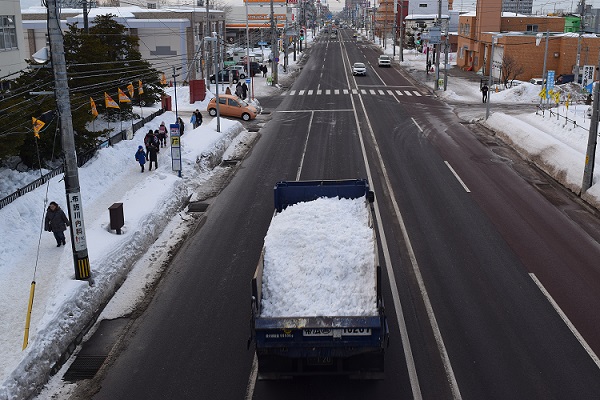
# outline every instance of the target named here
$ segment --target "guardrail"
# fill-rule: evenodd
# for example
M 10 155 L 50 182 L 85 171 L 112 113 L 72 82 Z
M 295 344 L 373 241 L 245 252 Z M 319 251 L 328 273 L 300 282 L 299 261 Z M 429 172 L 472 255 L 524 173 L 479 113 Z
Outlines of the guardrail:
M 64 173 L 64 166 L 60 166 L 43 175 L 37 179 L 0 200 L 0 209 L 1 209 L 23 195 L 41 186 L 57 175 Z M 95 148 L 89 150 L 77 155 L 77 164 L 79 168 L 92 159 L 98 149 L 109 147 L 127 138 L 127 130 L 123 130 L 109 138 L 97 144 Z M 163 108 L 131 125 L 134 133 L 141 128 L 148 122 L 165 112 Z
M 557 109 L 557 111 L 553 111 L 551 108 L 547 108 L 543 105 L 537 105 L 536 114 L 539 115 L 541 114 L 544 118 L 546 112 L 550 113 L 550 117 L 556 116 L 557 120 L 565 120 L 565 127 L 568 123 L 572 123 L 574 128 L 578 127 L 587 131 L 589 129 L 576 123 L 578 121 L 568 118 L 566 114 L 564 115 L 560 114 L 560 109 Z

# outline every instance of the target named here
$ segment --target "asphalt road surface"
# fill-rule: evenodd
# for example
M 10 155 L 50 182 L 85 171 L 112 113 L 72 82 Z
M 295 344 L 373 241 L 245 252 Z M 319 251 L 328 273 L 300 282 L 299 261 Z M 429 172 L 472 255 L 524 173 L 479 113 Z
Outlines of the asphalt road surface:
M 174 259 L 145 310 L 130 325 L 111 358 L 94 379 L 81 382 L 73 398 L 116 399 L 459 399 L 597 399 L 600 392 L 600 363 L 595 355 L 600 353 L 600 253 L 598 219 L 586 206 L 517 156 L 482 129 L 463 125 L 450 108 L 396 67 L 377 68 L 377 49 L 364 42 L 356 42 L 348 29 L 337 38 L 323 37 L 313 43 L 302 71 L 288 89 L 272 99 L 260 100 L 271 112 L 258 140 L 221 194 L 208 200 L 205 223 L 189 237 Z M 250 283 L 273 211 L 272 185 L 279 180 L 368 178 L 375 193 L 381 240 L 380 259 L 385 272 L 383 292 L 390 329 L 390 344 L 386 351 L 386 379 L 377 381 L 352 381 L 342 378 L 321 377 L 278 381 L 257 381 L 254 351 L 246 347 L 250 332 Z M 349 69 L 353 62 L 366 62 L 367 76 L 353 77 Z

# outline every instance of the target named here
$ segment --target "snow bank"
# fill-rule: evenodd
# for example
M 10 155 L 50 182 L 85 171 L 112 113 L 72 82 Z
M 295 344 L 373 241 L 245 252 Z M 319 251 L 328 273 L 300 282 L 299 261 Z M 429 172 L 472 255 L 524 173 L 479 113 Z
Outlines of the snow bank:
M 294 204 L 274 216 L 265 239 L 264 270 L 262 288 L 262 317 L 354 316 L 377 315 L 376 300 L 376 276 L 373 231 L 369 224 L 369 213 L 363 198 L 355 199 L 322 198 L 313 201 Z

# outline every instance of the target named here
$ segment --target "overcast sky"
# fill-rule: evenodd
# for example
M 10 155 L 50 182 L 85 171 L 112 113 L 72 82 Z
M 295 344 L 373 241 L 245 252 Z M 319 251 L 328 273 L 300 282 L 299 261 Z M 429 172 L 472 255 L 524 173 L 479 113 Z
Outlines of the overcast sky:
M 534 11 L 552 12 L 561 9 L 569 11 L 575 11 L 579 0 L 534 0 Z M 475 9 L 476 0 L 454 0 L 454 9 L 460 11 L 470 11 Z M 340 0 L 340 3 L 336 0 L 321 0 L 325 3 L 328 4 L 331 11 L 340 11 L 343 7 L 346 0 Z M 26 8 L 40 5 L 40 0 L 20 0 L 22 8 Z M 174 4 L 181 4 L 190 3 L 194 0 L 169 0 Z M 226 2 L 235 5 L 243 5 L 243 0 L 223 0 Z M 600 0 L 589 0 L 585 3 L 591 4 L 595 7 L 600 7 Z M 129 0 L 130 3 L 134 3 L 145 4 L 146 1 L 138 0 Z

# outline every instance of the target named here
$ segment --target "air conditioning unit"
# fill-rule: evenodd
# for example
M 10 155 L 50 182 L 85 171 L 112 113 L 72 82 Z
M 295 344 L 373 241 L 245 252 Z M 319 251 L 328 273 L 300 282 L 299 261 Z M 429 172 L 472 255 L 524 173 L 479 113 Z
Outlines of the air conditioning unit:
M 158 7 L 158 2 L 148 2 L 147 5 L 147 9 L 157 9 Z

